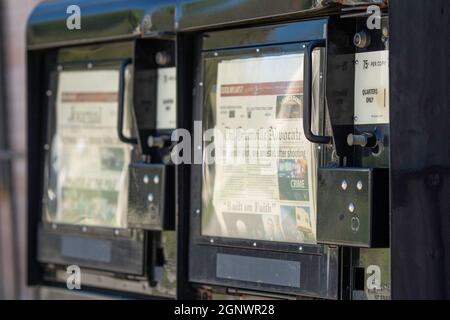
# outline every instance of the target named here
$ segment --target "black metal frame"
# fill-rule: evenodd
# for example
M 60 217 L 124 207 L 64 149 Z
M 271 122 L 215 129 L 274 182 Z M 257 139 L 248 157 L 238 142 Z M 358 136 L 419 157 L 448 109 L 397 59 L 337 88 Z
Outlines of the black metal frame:
M 195 210 L 195 215 L 191 217 L 191 230 L 192 234 L 191 238 L 195 244 L 222 246 L 241 248 L 245 248 L 254 250 L 257 243 L 257 250 L 267 250 L 285 252 L 298 252 L 301 244 L 303 253 L 318 254 L 322 254 L 323 250 L 322 246 L 313 244 L 295 243 L 289 243 L 247 239 L 241 239 L 213 236 L 202 235 L 201 217 L 203 210 L 201 201 Z M 225 60 L 235 57 L 243 58 L 250 57 L 270 56 L 282 53 L 300 53 L 307 54 L 305 47 L 309 42 L 298 42 L 291 44 L 283 44 L 245 48 L 241 48 L 226 50 L 218 50 L 206 51 L 201 54 L 202 66 L 206 59 L 213 58 L 219 53 L 219 57 Z M 197 105 L 194 110 L 194 117 L 197 119 L 203 119 L 203 106 L 204 102 L 203 89 L 206 85 L 205 75 L 202 68 L 202 76 L 199 78 L 198 83 L 203 83 L 203 86 L 198 86 L 198 96 L 201 103 L 201 109 Z M 196 199 L 201 199 L 201 191 L 202 185 L 197 183 L 192 183 L 191 195 Z M 196 177 L 202 174 L 202 165 L 192 165 L 192 175 Z M 319 165 L 321 165 L 321 154 L 318 154 Z M 200 212 L 196 211 L 200 208 Z M 257 54 L 255 49 L 258 49 Z
M 51 149 L 51 142 L 55 128 L 56 102 L 56 93 L 58 89 L 58 76 L 59 69 L 67 71 L 87 71 L 94 68 L 100 70 L 122 70 L 123 65 L 129 65 L 129 59 L 116 59 L 114 60 L 104 60 L 67 63 L 55 64 L 50 71 L 49 89 L 52 94 L 48 96 L 48 105 L 44 112 L 44 126 L 46 134 L 42 144 L 44 151 L 44 165 L 48 164 L 48 156 Z M 121 236 L 131 237 L 131 230 L 127 229 L 110 227 L 78 225 L 60 223 L 56 223 L 48 221 L 41 215 L 41 221 L 44 230 L 50 231 L 58 229 L 59 234 L 62 231 L 75 235 L 86 236 L 109 236 L 114 237 L 114 229 L 120 229 Z M 121 107 L 120 105 L 118 114 L 122 114 L 122 119 L 120 129 L 123 125 L 123 101 Z M 123 99 L 124 94 L 120 92 L 123 91 L 122 84 L 119 84 L 119 94 Z M 47 177 L 44 177 L 44 190 L 46 190 L 48 185 Z M 42 192 L 42 200 L 47 197 Z M 45 207 L 45 200 L 42 206 Z M 119 122 L 117 128 L 119 132 Z M 88 62 L 90 65 L 88 68 Z
M 29 105 L 39 108 L 33 115 L 37 115 L 39 120 L 33 117 L 29 118 L 29 148 L 36 150 L 29 154 L 29 177 L 39 175 L 34 181 L 29 181 L 29 192 L 31 204 L 29 208 L 29 246 L 28 283 L 34 285 L 45 285 L 54 286 L 65 280 L 58 276 L 60 268 L 68 264 L 79 264 L 89 274 L 99 274 L 105 277 L 104 283 L 94 282 L 85 283 L 84 288 L 97 286 L 100 291 L 114 293 L 118 286 L 126 285 L 132 288 L 140 283 L 135 291 L 126 293 L 125 295 L 136 294 L 136 297 L 157 298 L 172 298 L 180 296 L 186 296 L 185 292 L 189 293 L 189 289 L 180 284 L 188 281 L 177 281 L 176 288 L 162 286 L 161 288 L 153 286 L 157 268 L 164 268 L 164 272 L 184 272 L 177 267 L 173 271 L 173 253 L 169 253 L 170 267 L 167 267 L 161 249 L 165 251 L 166 245 L 160 240 L 170 238 L 171 244 L 178 231 L 151 231 L 117 228 L 88 226 L 83 231 L 83 226 L 47 223 L 41 221 L 41 205 L 44 186 L 39 183 L 44 180 L 44 174 L 42 169 L 45 163 L 45 141 L 47 141 L 49 126 L 48 119 L 49 106 L 55 103 L 55 96 L 48 97 L 45 93 L 51 88 L 55 93 L 56 83 L 57 65 L 62 66 L 62 70 L 86 70 L 86 68 L 119 69 L 121 62 L 129 62 L 131 57 L 136 58 L 136 51 L 139 51 L 139 59 L 150 59 L 153 64 L 152 56 L 144 56 L 144 52 L 140 51 L 142 47 L 148 47 L 160 41 L 164 48 L 173 48 L 167 40 L 173 40 L 173 36 L 161 35 L 161 38 L 109 42 L 98 45 L 90 45 L 29 52 L 30 91 L 29 98 Z M 143 247 L 143 255 L 142 272 L 130 272 L 114 269 L 97 264 L 87 264 L 82 261 L 53 259 L 59 256 L 58 248 L 54 241 L 55 237 L 63 236 L 88 237 L 92 239 L 117 241 L 111 245 L 118 248 L 122 246 L 119 242 L 127 241 L 131 243 L 141 242 Z M 44 260 L 38 258 L 42 253 L 42 248 L 38 249 L 39 238 L 44 237 L 50 245 L 50 252 L 46 254 L 52 257 L 46 264 Z M 134 147 L 133 161 L 140 161 L 139 155 L 143 150 Z M 155 130 L 156 134 L 170 135 L 169 130 Z M 161 156 L 156 150 L 156 156 L 152 160 L 158 162 Z M 127 254 L 132 254 L 134 250 L 123 248 Z M 41 102 L 36 103 L 36 95 L 41 96 Z M 47 83 L 41 79 L 49 79 Z M 169 66 L 175 65 L 174 60 Z M 116 49 L 111 51 L 111 45 Z
M 145 265 L 148 260 L 145 248 L 148 243 L 146 232 L 128 229 L 108 227 L 65 224 L 55 223 L 47 220 L 41 215 L 38 231 L 38 239 L 37 246 L 42 245 L 39 241 L 45 241 L 49 246 L 56 245 L 55 239 L 67 236 L 71 236 L 94 239 L 102 239 L 111 241 L 113 247 L 115 243 L 120 247 L 123 241 L 130 242 L 130 248 L 136 247 L 131 243 L 135 242 L 141 242 L 142 250 L 142 275 L 146 274 L 147 269 Z M 54 64 L 50 70 L 50 82 L 49 89 L 52 94 L 48 96 L 48 106 L 43 113 L 45 118 L 44 125 L 46 136 L 43 145 L 45 161 L 43 166 L 46 167 L 48 162 L 48 155 L 51 149 L 51 141 L 54 131 L 54 119 L 56 112 L 56 94 L 58 86 L 57 79 L 58 70 L 87 71 L 92 69 L 107 70 L 118 70 L 122 73 L 119 77 L 123 79 L 119 83 L 119 95 L 122 100 L 124 99 L 124 74 L 126 66 L 131 63 L 131 58 L 125 59 L 103 59 L 94 55 L 89 60 L 72 62 L 63 62 L 59 64 Z M 108 269 L 107 265 L 90 262 L 75 258 L 64 258 L 60 253 L 58 247 L 49 247 L 38 250 L 38 261 L 50 263 L 60 263 L 75 264 L 93 269 L 103 270 Z M 118 125 L 123 125 L 123 118 L 121 121 L 119 116 L 123 116 L 123 102 L 119 101 L 118 120 Z M 127 269 L 117 265 L 111 264 L 111 270 Z M 48 180 L 44 175 L 44 186 L 43 191 L 47 189 Z M 42 193 L 43 204 L 41 208 L 45 208 L 46 202 L 43 200 L 47 197 Z M 120 230 L 118 234 L 114 231 Z M 50 260 L 46 261 L 51 256 Z

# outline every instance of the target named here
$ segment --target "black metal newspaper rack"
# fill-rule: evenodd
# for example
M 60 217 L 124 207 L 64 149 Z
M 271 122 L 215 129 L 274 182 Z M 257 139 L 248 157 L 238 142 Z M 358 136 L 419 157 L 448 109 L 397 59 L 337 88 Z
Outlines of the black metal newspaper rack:
M 69 7 L 66 1 L 42 2 L 31 15 L 27 29 L 28 47 L 29 284 L 39 286 L 73 288 L 71 269 L 81 273 L 82 291 L 120 296 L 179 299 L 254 298 L 388 299 L 397 298 L 449 298 L 449 286 L 438 279 L 446 270 L 450 245 L 445 236 L 450 226 L 446 218 L 448 203 L 446 178 L 449 155 L 444 141 L 432 138 L 445 130 L 448 60 L 443 55 L 449 44 L 441 30 L 448 21 L 449 7 L 445 0 L 436 0 L 432 6 L 425 1 L 344 0 L 318 1 L 209 1 L 205 0 L 151 1 L 78 0 Z M 407 26 L 417 28 L 412 41 Z M 417 17 L 417 25 L 404 17 Z

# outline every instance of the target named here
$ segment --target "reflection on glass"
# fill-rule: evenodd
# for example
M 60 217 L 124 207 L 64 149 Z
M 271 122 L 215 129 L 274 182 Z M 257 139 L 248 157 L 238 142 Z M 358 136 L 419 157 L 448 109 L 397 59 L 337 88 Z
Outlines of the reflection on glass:
M 303 53 L 292 52 L 281 55 L 249 56 L 210 57 L 205 59 L 205 97 L 203 113 L 204 129 L 214 129 L 214 149 L 215 163 L 208 162 L 203 165 L 203 195 L 202 235 L 220 237 L 298 243 L 316 243 L 316 220 L 315 191 L 317 164 L 317 152 L 304 136 L 302 123 L 303 113 Z M 318 51 L 313 60 L 315 82 L 313 99 L 314 105 L 318 101 L 319 87 L 318 82 L 320 67 Z M 204 148 L 204 159 L 209 159 L 211 147 L 206 142 Z M 316 115 L 312 120 L 318 124 Z
M 54 129 L 51 135 L 50 151 L 47 157 L 47 175 L 46 220 L 53 223 L 110 227 L 126 227 L 127 183 L 127 171 L 131 155 L 130 148 L 117 139 L 117 122 L 119 70 L 98 70 L 94 71 L 59 71 L 55 116 L 53 114 Z

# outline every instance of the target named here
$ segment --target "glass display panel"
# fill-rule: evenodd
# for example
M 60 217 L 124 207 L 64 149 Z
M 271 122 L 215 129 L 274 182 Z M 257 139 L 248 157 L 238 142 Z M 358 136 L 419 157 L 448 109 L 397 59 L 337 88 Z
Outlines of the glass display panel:
M 107 70 L 62 71 L 58 72 L 58 86 L 55 109 L 50 116 L 51 121 L 50 144 L 47 159 L 47 185 L 45 199 L 45 211 L 44 220 L 53 223 L 107 227 L 126 228 L 126 216 L 128 189 L 128 167 L 131 156 L 131 147 L 119 141 L 117 131 L 117 126 L 119 87 L 119 69 Z M 129 113 L 125 112 L 124 124 L 129 123 Z M 126 81 L 126 92 L 129 92 L 130 81 Z M 130 67 L 126 73 L 126 79 L 130 80 Z M 130 132 L 128 124 L 123 132 Z M 124 98 L 128 100 L 127 93 Z
M 225 56 L 204 56 L 204 90 L 203 117 L 204 142 L 203 149 L 202 222 L 201 235 L 206 236 L 310 244 L 316 244 L 316 185 L 318 154 L 316 148 L 305 137 L 303 131 L 303 76 L 304 54 L 296 49 L 253 54 L 229 54 Z M 313 53 L 313 131 L 317 131 L 320 94 L 320 50 Z

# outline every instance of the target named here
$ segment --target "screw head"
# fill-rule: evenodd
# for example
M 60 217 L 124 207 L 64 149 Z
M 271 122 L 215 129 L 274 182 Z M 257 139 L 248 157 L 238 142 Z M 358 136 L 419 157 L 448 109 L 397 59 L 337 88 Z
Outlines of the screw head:
M 357 188 L 360 192 L 363 188 L 363 184 L 362 181 L 358 181 L 357 184 Z
M 148 184 L 150 180 L 148 176 L 149 175 L 145 175 L 143 178 L 143 180 L 144 184 Z
M 346 190 L 348 186 L 348 184 L 346 180 L 343 180 L 341 183 L 341 188 L 344 190 Z
M 160 66 L 164 66 L 169 64 L 171 60 L 171 58 L 169 54 L 167 52 L 163 51 L 158 51 L 155 57 L 155 62 Z
M 354 213 L 355 209 L 355 205 L 352 203 L 350 203 L 348 207 L 348 209 L 350 213 Z
M 121 233 L 120 232 L 117 228 L 115 231 L 114 229 L 114 235 L 117 236 Z
M 153 179 L 154 184 L 159 184 L 160 179 L 158 175 L 155 175 Z
M 56 199 L 56 195 L 54 191 L 51 189 L 49 189 L 47 193 L 48 195 L 49 200 L 54 201 Z
M 153 194 L 151 193 L 149 194 L 148 194 L 147 198 L 148 202 L 153 202 L 154 198 Z

